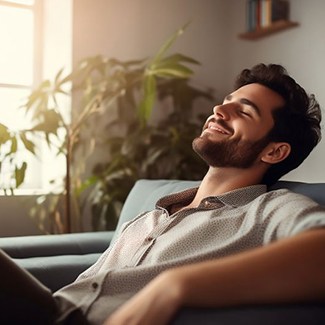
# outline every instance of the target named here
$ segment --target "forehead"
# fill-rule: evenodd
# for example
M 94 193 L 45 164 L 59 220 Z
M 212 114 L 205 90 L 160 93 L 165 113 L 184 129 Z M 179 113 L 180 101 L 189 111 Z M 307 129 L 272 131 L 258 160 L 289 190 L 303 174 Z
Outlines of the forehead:
M 235 98 L 239 98 L 243 99 L 243 98 L 247 99 L 255 104 L 259 108 L 261 112 L 271 112 L 276 109 L 283 106 L 285 102 L 282 96 L 276 92 L 269 88 L 260 84 L 254 83 L 243 86 L 230 94 Z

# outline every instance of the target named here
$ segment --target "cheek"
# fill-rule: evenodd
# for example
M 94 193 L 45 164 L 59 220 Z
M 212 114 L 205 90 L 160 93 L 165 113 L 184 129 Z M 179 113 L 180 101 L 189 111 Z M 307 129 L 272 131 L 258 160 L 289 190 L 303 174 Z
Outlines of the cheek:
M 242 126 L 240 130 L 242 130 L 241 134 L 241 138 L 244 140 L 250 140 L 250 141 L 254 140 L 258 140 L 266 136 L 271 129 L 271 126 L 263 124 L 264 123 L 259 123 L 257 124 L 246 124 Z
M 211 120 L 211 118 L 212 120 L 214 116 L 212 115 L 208 117 L 202 127 L 201 132 L 202 132 L 207 128 L 208 124 Z

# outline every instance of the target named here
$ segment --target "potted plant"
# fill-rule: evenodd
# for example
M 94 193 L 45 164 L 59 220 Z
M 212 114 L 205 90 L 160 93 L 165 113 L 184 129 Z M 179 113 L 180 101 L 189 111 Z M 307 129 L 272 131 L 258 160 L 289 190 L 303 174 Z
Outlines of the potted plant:
M 7 159 L 14 157 L 18 143 L 34 155 L 36 143 L 31 136 L 38 134 L 60 155 L 64 155 L 66 162 L 66 176 L 54 184 L 59 185 L 59 189 L 50 194 L 39 197 L 30 212 L 44 232 L 51 233 L 82 231 L 82 213 L 87 206 L 91 213 L 93 230 L 113 229 L 126 196 L 138 178 L 167 178 L 200 179 L 207 168 L 194 154 L 191 147 L 192 138 L 199 133 L 204 119 L 200 116 L 194 116 L 193 105 L 197 97 L 212 100 L 211 90 L 201 90 L 191 85 L 189 79 L 194 73 L 189 66 L 199 64 L 194 59 L 179 53 L 168 55 L 168 51 L 174 42 L 184 32 L 185 26 L 170 37 L 153 58 L 145 60 L 125 61 L 99 56 L 84 59 L 67 76 L 60 70 L 53 81 L 46 80 L 29 96 L 23 108 L 33 117 L 34 126 L 27 130 L 22 130 L 13 134 L 6 126 L 0 125 L 0 149 L 7 146 Z M 59 96 L 72 96 L 73 100 L 71 121 L 67 121 L 58 100 Z M 13 179 L 16 187 L 22 184 L 27 166 L 26 161 L 19 165 L 13 163 Z M 94 157 L 100 157 L 98 162 L 91 159 Z

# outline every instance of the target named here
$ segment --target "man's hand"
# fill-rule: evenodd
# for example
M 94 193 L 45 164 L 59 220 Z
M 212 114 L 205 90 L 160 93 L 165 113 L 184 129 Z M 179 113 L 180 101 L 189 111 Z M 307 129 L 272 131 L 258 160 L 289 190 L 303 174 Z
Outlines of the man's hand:
M 181 298 L 182 292 L 180 284 L 175 276 L 174 278 L 172 270 L 163 273 L 153 280 L 149 284 L 112 314 L 103 325 L 153 325 L 151 324 L 159 325 L 163 325 L 167 324 L 181 305 Z

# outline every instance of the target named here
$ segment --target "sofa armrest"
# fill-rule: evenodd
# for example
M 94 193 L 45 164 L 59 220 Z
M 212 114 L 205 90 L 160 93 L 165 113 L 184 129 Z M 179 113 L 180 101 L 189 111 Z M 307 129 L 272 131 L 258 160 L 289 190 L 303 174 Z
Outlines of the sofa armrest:
M 43 257 L 19 258 L 12 259 L 21 267 L 25 269 L 46 286 L 53 292 L 54 292 L 66 285 L 72 283 L 78 276 L 80 274 L 96 262 L 99 257 L 100 257 L 101 253 L 91 253 L 93 254 L 75 255 L 47 256 Z
M 92 232 L 55 235 L 26 236 L 16 237 L 6 237 L 0 238 L 0 248 L 5 252 L 21 267 L 28 271 L 53 292 L 74 281 L 79 274 L 95 263 L 103 251 L 107 249 L 113 237 L 114 231 L 105 231 L 103 232 Z
M 114 233 L 113 231 L 105 231 L 103 232 L 92 232 L 78 233 L 54 235 L 27 236 L 15 237 L 6 237 L 0 238 L 0 248 L 13 258 L 21 258 L 45 256 L 68 255 L 77 255 L 97 253 L 102 253 L 109 245 Z

